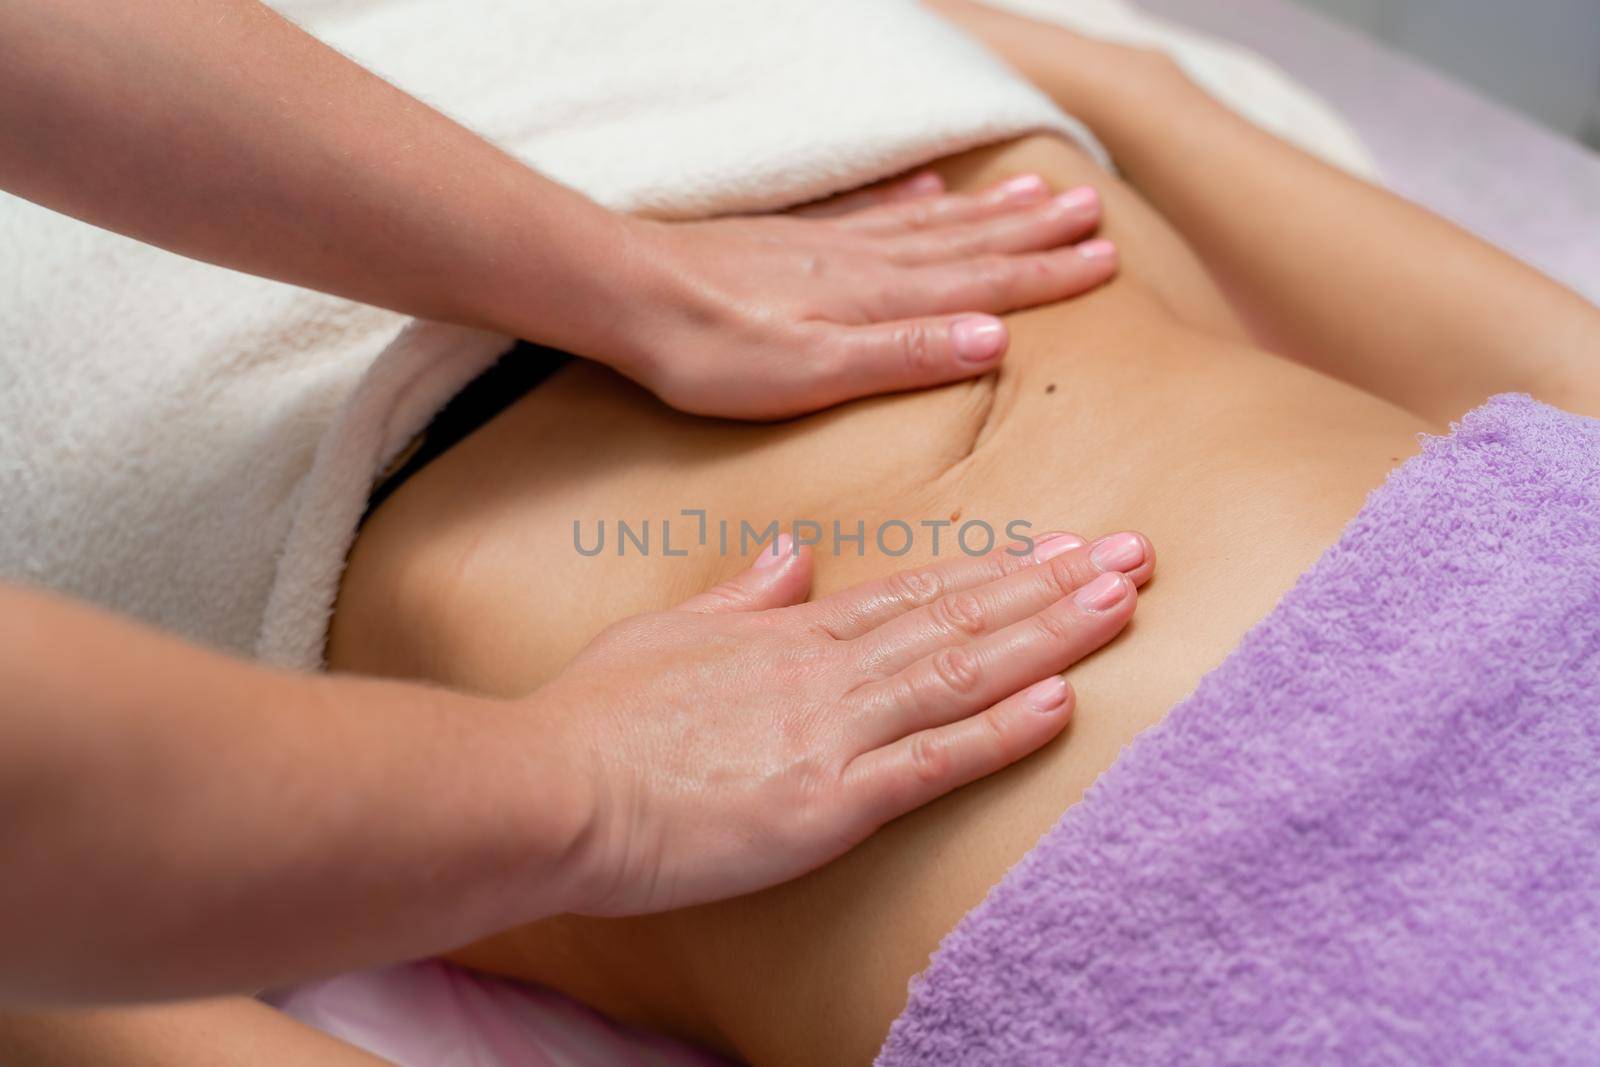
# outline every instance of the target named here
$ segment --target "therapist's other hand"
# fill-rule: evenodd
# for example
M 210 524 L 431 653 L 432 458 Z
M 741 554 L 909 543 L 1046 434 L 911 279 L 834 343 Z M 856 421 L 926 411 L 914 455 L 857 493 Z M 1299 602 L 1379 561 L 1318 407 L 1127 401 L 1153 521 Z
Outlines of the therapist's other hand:
M 541 694 L 570 726 L 565 757 L 590 782 L 590 816 L 575 862 L 577 911 L 605 916 L 654 912 L 742 894 L 790 880 L 840 856 L 885 823 L 1037 750 L 1063 730 L 1074 708 L 1073 691 L 1059 673 L 1121 632 L 1135 610 L 1135 588 L 1153 573 L 1153 551 L 1141 535 L 1118 534 L 1089 546 L 1070 534 L 1039 541 L 1032 556 L 1012 557 L 1006 550 L 905 572 L 806 604 L 813 564 L 785 544 L 724 585 L 666 612 L 630 618 L 605 630 Z
M 638 262 L 649 264 L 647 292 L 639 294 L 625 336 L 607 361 L 675 407 L 696 414 L 752 419 L 782 419 L 864 396 L 949 383 L 992 371 L 1003 358 L 1009 335 L 996 314 L 1073 297 L 1102 284 L 1116 272 L 1116 250 L 1107 240 L 1087 240 L 1101 220 L 1101 202 L 1091 187 L 1054 194 L 1037 175 L 1021 175 L 979 194 L 946 194 L 932 173 L 841 204 L 841 211 L 827 215 L 736 217 L 684 223 L 638 222 Z

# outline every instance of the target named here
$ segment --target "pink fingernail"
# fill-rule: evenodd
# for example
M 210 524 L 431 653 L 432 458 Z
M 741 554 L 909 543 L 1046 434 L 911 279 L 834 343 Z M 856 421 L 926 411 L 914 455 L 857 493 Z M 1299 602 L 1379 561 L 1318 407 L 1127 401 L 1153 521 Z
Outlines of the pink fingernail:
M 1090 554 L 1090 561 L 1103 571 L 1127 572 L 1135 569 L 1144 562 L 1145 552 L 1143 544 L 1139 537 L 1131 533 L 1118 533 L 1097 541 Z
M 1099 206 L 1099 194 L 1093 187 L 1083 186 L 1063 193 L 1055 198 L 1055 204 L 1062 210 L 1075 213 L 1088 211 Z
M 1074 601 L 1081 608 L 1088 611 L 1105 611 L 1122 601 L 1131 585 L 1124 576 L 1118 573 L 1104 573 L 1079 589 L 1074 595 Z
M 1086 542 L 1081 538 L 1072 534 L 1057 534 L 1048 536 L 1036 544 L 1033 557 L 1035 563 L 1043 563 L 1066 552 L 1083 546 Z
M 1040 175 L 1028 174 L 1011 178 L 996 186 L 994 192 L 998 199 L 1007 202 L 1029 202 L 1045 196 L 1049 191 L 1048 185 Z
M 1058 674 L 1035 684 L 1027 689 L 1024 694 L 1029 704 L 1037 711 L 1046 712 L 1058 710 L 1065 702 L 1069 688 L 1067 682 Z
M 783 566 L 793 556 L 793 541 L 790 535 L 780 533 L 776 537 L 772 545 L 762 550 L 754 564 L 754 569 L 760 570 L 773 569 Z
M 903 192 L 909 195 L 929 195 L 943 191 L 944 187 L 943 179 L 935 172 L 923 172 L 905 181 L 901 187 Z
M 1079 255 L 1086 260 L 1095 260 L 1114 257 L 1117 253 L 1117 248 L 1112 241 L 1100 237 L 1080 244 L 1076 246 Z
M 985 315 L 968 315 L 955 320 L 949 328 L 953 346 L 959 358 L 970 363 L 988 362 L 999 356 L 1005 347 L 1006 339 L 1006 328 L 997 318 Z

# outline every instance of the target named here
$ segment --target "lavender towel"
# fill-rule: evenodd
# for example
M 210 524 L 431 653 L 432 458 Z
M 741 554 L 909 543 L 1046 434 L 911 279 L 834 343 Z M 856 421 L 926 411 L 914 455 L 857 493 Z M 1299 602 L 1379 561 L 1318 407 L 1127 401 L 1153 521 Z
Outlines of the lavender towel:
M 1517 396 L 1500 396 L 1467 417 L 1449 438 L 1435 439 L 1377 490 L 1340 540 L 1168 719 L 1139 739 L 944 942 L 879 1054 L 879 1067 L 1106 1064 L 1600 1064 L 1600 424 Z

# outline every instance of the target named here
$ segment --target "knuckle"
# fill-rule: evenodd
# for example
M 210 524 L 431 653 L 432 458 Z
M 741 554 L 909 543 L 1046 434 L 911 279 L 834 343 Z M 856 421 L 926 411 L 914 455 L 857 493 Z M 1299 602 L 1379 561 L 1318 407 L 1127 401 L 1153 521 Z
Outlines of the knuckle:
M 1050 644 L 1055 645 L 1065 644 L 1075 637 L 1078 629 L 1077 618 L 1057 604 L 1035 616 L 1035 625 L 1041 637 Z
M 1012 548 L 1002 545 L 986 555 L 983 561 L 989 581 L 1004 578 L 1036 566 L 1032 552 L 1016 555 Z
M 1041 580 L 1047 583 L 1053 593 L 1059 598 L 1064 598 L 1076 589 L 1082 582 L 1069 552 L 1066 556 L 1059 556 L 1046 562 L 1038 571 Z
M 896 573 L 887 580 L 886 586 L 888 595 L 897 603 L 903 606 L 923 606 L 936 598 L 942 593 L 943 585 L 937 573 L 931 570 L 909 570 Z
M 909 746 L 909 762 L 917 778 L 924 783 L 935 784 L 943 782 L 948 776 L 953 763 L 948 746 L 932 733 L 922 733 L 912 736 Z
M 745 590 L 737 581 L 729 579 L 715 586 L 711 591 L 712 596 L 723 602 L 731 604 L 741 603 L 745 598 Z
M 903 356 L 909 370 L 915 375 L 921 376 L 935 370 L 938 364 L 937 354 L 930 333 L 925 324 L 918 322 L 897 325 L 894 330 L 894 343 Z
M 707 598 L 722 608 L 733 609 L 741 608 L 746 604 L 748 597 L 746 591 L 736 581 L 730 580 L 719 584 L 706 593 Z
M 905 675 L 901 674 L 888 677 L 868 692 L 867 701 L 868 707 L 886 707 L 904 710 L 916 708 L 920 702 L 916 685 Z
M 1008 756 L 1013 753 L 1016 747 L 1016 732 L 1013 728 L 1014 720 L 1002 707 L 992 709 L 980 716 L 985 738 L 994 751 L 1003 757 Z
M 931 666 L 936 682 L 949 692 L 959 696 L 966 696 L 975 691 L 980 681 L 981 671 L 976 658 L 964 648 L 947 648 L 939 651 L 932 657 Z
M 986 625 L 986 615 L 981 601 L 975 594 L 963 592 L 946 596 L 934 602 L 931 610 L 934 620 L 947 631 L 976 635 L 984 632 Z
M 838 795 L 839 776 L 832 767 L 819 761 L 802 761 L 789 768 L 787 774 L 791 800 L 777 835 L 780 843 L 789 850 L 810 849 L 820 840 L 833 835 L 839 811 L 835 799 Z
M 932 204 L 927 202 L 913 202 L 906 205 L 904 212 L 904 221 L 909 228 L 915 230 L 923 230 L 932 227 L 936 221 L 936 213 Z
M 895 676 L 896 670 L 892 653 L 886 648 L 864 648 L 857 652 L 852 664 L 857 679 L 856 688 L 875 681 L 887 681 Z M 891 692 L 890 702 L 896 706 L 907 706 L 912 702 L 897 692 Z

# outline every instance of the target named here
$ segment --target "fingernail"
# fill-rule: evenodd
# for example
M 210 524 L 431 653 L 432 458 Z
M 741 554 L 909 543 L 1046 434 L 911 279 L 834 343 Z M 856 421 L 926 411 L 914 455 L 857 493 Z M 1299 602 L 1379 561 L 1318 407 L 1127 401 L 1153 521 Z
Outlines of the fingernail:
M 1055 205 L 1066 212 L 1083 212 L 1098 206 L 1099 196 L 1096 190 L 1089 186 L 1083 186 L 1063 193 L 1055 198 Z
M 1081 538 L 1072 534 L 1049 535 L 1036 544 L 1033 557 L 1035 563 L 1042 563 L 1061 555 L 1066 552 L 1083 546 L 1086 542 Z
M 995 317 L 984 315 L 969 315 L 956 320 L 951 324 L 950 333 L 953 345 L 959 358 L 968 362 L 978 363 L 990 361 L 1000 355 L 1005 345 L 1006 333 L 1004 325 Z
M 996 186 L 994 192 L 997 199 L 1007 202 L 1028 202 L 1041 198 L 1049 192 L 1049 186 L 1041 176 L 1033 174 L 1012 177 Z
M 905 181 L 902 186 L 903 191 L 912 195 L 925 195 L 940 192 L 944 187 L 942 178 L 935 172 L 923 172 Z
M 1080 244 L 1076 246 L 1079 256 L 1086 260 L 1095 260 L 1114 257 L 1117 253 L 1117 248 L 1112 241 L 1100 237 Z
M 782 566 L 792 555 L 792 548 L 793 542 L 790 535 L 779 533 L 771 546 L 760 551 L 753 569 L 761 570 L 774 569 Z
M 1144 562 L 1145 554 L 1143 544 L 1139 537 L 1131 533 L 1118 533 L 1097 541 L 1090 554 L 1090 561 L 1103 571 L 1126 572 L 1135 569 Z
M 1060 675 L 1054 675 L 1028 688 L 1024 693 L 1029 704 L 1036 710 L 1042 712 L 1056 711 L 1065 703 L 1069 687 L 1067 683 Z
M 1074 601 L 1081 608 L 1088 611 L 1104 611 L 1116 605 L 1126 596 L 1129 584 L 1125 577 L 1117 572 L 1102 574 L 1078 590 L 1074 595 Z

